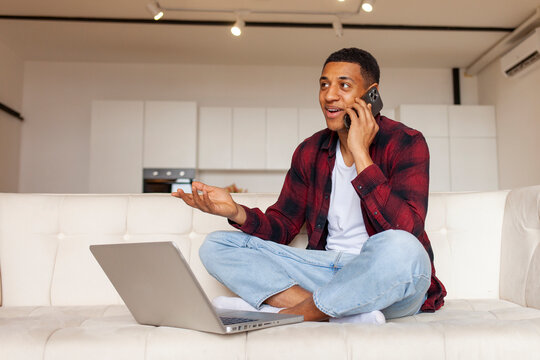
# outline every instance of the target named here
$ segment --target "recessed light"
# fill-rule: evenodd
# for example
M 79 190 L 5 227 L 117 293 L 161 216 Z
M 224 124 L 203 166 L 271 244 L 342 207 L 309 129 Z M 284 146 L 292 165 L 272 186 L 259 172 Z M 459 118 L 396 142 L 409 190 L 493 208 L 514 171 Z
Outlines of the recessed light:
M 372 12 L 374 7 L 373 7 L 375 0 L 363 0 L 361 6 L 363 11 L 368 12 Z

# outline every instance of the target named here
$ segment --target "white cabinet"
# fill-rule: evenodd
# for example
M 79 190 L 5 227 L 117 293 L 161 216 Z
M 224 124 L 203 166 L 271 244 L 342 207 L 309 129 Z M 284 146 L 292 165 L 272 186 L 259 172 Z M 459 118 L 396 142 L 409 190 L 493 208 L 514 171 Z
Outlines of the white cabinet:
M 266 116 L 266 169 L 289 169 L 293 153 L 298 143 L 298 108 L 268 108 Z
M 140 101 L 94 101 L 92 105 L 90 139 L 90 152 L 89 193 L 142 193 L 142 162 L 143 110 L 144 103 Z
M 426 137 L 426 142 L 427 142 L 430 154 L 430 183 L 429 192 L 447 192 L 452 190 L 450 168 L 450 152 L 449 137 Z
M 449 152 L 448 108 L 448 105 L 401 105 L 396 112 L 396 120 L 402 122 L 406 125 L 422 132 L 428 145 L 430 154 L 430 185 L 429 190 L 432 192 L 438 192 L 451 191 L 450 157 Z
M 430 191 L 486 191 L 498 189 L 498 174 L 496 140 L 495 112 L 493 106 L 435 105 L 401 105 L 396 112 L 396 119 L 411 127 L 421 131 L 425 137 L 430 150 Z
M 199 110 L 199 131 L 198 154 L 198 167 L 201 169 L 232 169 L 232 108 L 222 107 L 201 107 Z
M 451 180 L 453 191 L 485 191 L 498 190 L 498 175 L 496 139 L 487 137 L 483 138 L 451 138 L 450 147 L 450 154 L 452 174 Z
M 201 107 L 199 116 L 198 161 L 198 168 L 202 170 L 285 170 L 289 169 L 293 153 L 299 143 L 316 132 L 326 128 L 324 117 L 320 109 L 316 108 L 253 108 Z
M 498 163 L 496 137 L 495 110 L 493 106 L 449 106 L 450 152 L 452 174 L 452 191 L 475 191 L 479 190 L 488 191 L 498 189 Z
M 450 136 L 455 137 L 463 137 L 472 138 L 470 137 L 483 138 L 488 137 L 492 138 L 496 137 L 495 110 L 493 106 L 479 106 L 461 105 L 459 106 L 449 106 L 448 109 Z
M 401 122 L 410 127 L 421 131 L 426 138 L 435 137 L 449 137 L 448 124 L 448 105 L 401 105 L 396 113 L 396 120 Z
M 326 128 L 326 122 L 323 114 L 321 108 L 300 108 L 298 113 L 299 117 L 299 139 L 298 143 L 300 143 L 307 138 L 311 136 L 315 133 Z
M 195 102 L 169 101 L 145 101 L 144 120 L 144 155 L 143 166 L 147 168 L 196 168 L 197 131 L 197 107 Z
M 89 191 L 95 193 L 141 193 L 143 188 L 143 168 L 196 168 L 197 116 L 196 103 L 176 101 L 104 101 L 92 102 L 90 146 L 90 162 Z
M 265 108 L 233 108 L 233 115 L 232 138 L 232 167 L 235 169 L 266 169 L 266 112 Z

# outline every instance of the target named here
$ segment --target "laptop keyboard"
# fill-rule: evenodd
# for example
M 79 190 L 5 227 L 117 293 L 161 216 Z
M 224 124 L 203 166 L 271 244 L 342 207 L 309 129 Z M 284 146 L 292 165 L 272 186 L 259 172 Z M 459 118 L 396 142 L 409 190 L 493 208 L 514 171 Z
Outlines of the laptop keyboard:
M 220 317 L 221 320 L 224 325 L 228 325 L 242 323 L 248 322 L 255 321 L 254 319 L 241 318 L 231 317 Z

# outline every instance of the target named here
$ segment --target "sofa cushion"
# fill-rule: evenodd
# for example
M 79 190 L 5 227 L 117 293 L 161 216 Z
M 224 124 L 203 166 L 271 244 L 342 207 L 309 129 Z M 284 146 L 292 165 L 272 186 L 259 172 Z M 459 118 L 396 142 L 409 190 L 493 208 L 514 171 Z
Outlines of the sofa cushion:
M 308 322 L 225 336 L 174 328 L 137 325 L 125 306 L 46 307 L 0 307 L 0 358 L 13 359 L 179 359 L 274 359 L 278 358 L 311 359 L 351 359 L 355 358 L 376 359 L 390 359 L 401 358 L 428 359 L 441 358 L 452 359 L 475 358 L 504 359 L 513 358 L 534 359 L 540 351 L 540 310 L 524 307 L 502 300 L 487 299 L 483 300 L 449 300 L 441 310 L 435 313 L 424 313 L 409 317 L 391 320 L 386 325 L 342 324 Z

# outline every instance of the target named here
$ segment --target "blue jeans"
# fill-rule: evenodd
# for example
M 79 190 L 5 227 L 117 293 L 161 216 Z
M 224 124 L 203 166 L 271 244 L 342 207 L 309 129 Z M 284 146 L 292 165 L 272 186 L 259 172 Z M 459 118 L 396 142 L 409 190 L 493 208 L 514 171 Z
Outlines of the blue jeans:
M 241 232 L 231 231 L 220 231 L 209 234 L 200 248 L 199 255 L 208 272 L 223 284 L 255 308 L 259 308 L 266 299 L 291 287 L 297 285 L 313 293 L 314 302 L 318 309 L 332 317 L 340 317 L 381 310 L 387 319 L 402 317 L 416 314 L 422 305 L 431 282 L 431 264 L 427 253 L 419 241 L 410 233 L 399 230 L 388 230 L 370 237 L 364 245 L 359 255 L 333 251 L 308 250 L 291 247 L 264 240 Z

